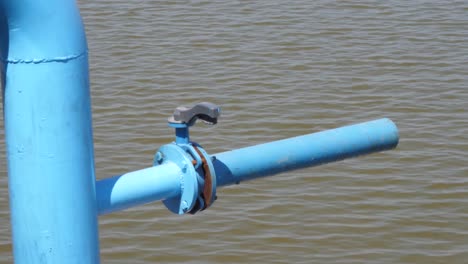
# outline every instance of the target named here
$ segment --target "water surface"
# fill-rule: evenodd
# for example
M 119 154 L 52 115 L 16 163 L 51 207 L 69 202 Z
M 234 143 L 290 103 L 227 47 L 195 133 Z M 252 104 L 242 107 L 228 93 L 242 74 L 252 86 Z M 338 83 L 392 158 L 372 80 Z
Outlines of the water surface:
M 103 263 L 417 263 L 465 263 L 468 257 L 468 116 L 466 109 L 468 98 L 468 3 L 464 1 L 138 1 L 129 2 L 121 0 L 97 1 L 79 0 L 79 4 L 86 27 L 89 45 L 96 165 L 96 174 L 99 179 L 150 166 L 156 148 L 173 140 L 173 132 L 165 123 L 176 106 L 209 100 L 222 106 L 223 115 L 216 127 L 199 125 L 191 130 L 193 139 L 213 153 L 384 117 L 393 119 L 400 128 L 400 144 L 396 150 L 257 180 L 219 190 L 219 198 L 211 209 L 193 216 L 174 216 L 159 202 L 100 217 L 101 258 Z M 5 154 L 0 152 L 0 263 L 12 263 Z M 2 127 L 1 144 L 4 148 Z

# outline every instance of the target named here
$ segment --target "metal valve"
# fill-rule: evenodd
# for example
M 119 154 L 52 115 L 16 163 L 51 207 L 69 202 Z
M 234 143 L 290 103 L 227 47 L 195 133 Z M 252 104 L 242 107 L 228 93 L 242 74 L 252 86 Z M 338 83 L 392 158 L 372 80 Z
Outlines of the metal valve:
M 216 198 L 216 176 L 213 163 L 213 159 L 198 143 L 189 141 L 189 127 L 194 125 L 198 119 L 212 125 L 216 124 L 220 115 L 220 107 L 212 103 L 205 102 L 189 107 L 177 107 L 172 116 L 168 118 L 169 126 L 175 128 L 176 139 L 174 143 L 164 145 L 157 151 L 153 165 L 158 166 L 162 165 L 169 160 L 177 165 L 181 168 L 181 176 L 183 179 L 183 189 L 180 197 L 176 197 L 169 199 L 163 201 L 167 208 L 175 213 L 182 214 L 188 213 L 193 214 L 206 209 L 211 206 Z
M 189 138 L 189 132 L 188 128 L 194 125 L 199 118 L 206 123 L 212 125 L 216 124 L 221 111 L 219 106 L 212 103 L 207 102 L 203 102 L 195 105 L 191 107 L 187 107 L 181 106 L 177 107 L 172 116 L 168 118 L 169 126 L 176 128 L 176 144 L 186 144 L 190 143 Z
M 170 124 L 185 124 L 188 126 L 194 125 L 197 119 L 200 119 L 211 125 L 215 125 L 220 114 L 220 108 L 216 105 L 212 103 L 207 102 L 203 102 L 195 105 L 191 107 L 187 107 L 181 106 L 177 107 L 173 115 L 168 120 Z

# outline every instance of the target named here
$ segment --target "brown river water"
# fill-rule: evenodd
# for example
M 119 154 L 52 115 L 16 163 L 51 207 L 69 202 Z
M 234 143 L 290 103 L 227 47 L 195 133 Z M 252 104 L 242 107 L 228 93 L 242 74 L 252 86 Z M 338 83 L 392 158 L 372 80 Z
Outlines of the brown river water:
M 86 28 L 89 47 L 95 150 L 96 175 L 99 179 L 151 166 L 154 152 L 162 145 L 173 141 L 173 131 L 165 122 L 176 106 L 208 101 L 221 105 L 223 112 L 218 125 L 212 127 L 199 125 L 191 130 L 192 139 L 202 144 L 209 154 L 384 117 L 390 117 L 400 128 L 400 144 L 395 150 L 256 180 L 218 190 L 218 199 L 210 209 L 193 216 L 171 214 L 160 201 L 99 217 L 102 263 L 397 263 L 468 263 L 468 46 L 468 1 L 462 1 L 188 1 L 102 1 L 80 0 L 79 4 Z M 12 263 L 5 148 L 2 121 L 0 168 L 0 263 Z

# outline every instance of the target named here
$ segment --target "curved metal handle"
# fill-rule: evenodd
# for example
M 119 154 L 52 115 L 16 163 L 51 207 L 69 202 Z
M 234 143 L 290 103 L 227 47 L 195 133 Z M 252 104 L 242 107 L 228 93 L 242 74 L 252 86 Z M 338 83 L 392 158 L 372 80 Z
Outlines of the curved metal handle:
M 194 125 L 197 119 L 200 119 L 211 125 L 215 125 L 220 114 L 220 107 L 212 103 L 207 102 L 203 102 L 195 105 L 191 107 L 187 107 L 181 106 L 176 108 L 174 114 L 168 119 L 169 123 L 180 124 L 185 124 L 188 126 Z

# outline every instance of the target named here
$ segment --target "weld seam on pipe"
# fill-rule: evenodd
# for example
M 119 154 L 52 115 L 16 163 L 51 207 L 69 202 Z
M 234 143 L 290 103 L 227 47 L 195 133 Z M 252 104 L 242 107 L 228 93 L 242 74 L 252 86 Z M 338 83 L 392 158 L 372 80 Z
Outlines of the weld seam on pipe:
M 60 56 L 52 58 L 32 59 L 6 58 L 8 59 L 2 58 L 0 58 L 1 61 L 5 63 L 14 64 L 31 64 L 52 63 L 64 63 L 81 58 L 82 57 L 87 56 L 88 52 L 86 50 L 85 52 L 78 54 L 74 54 L 66 56 Z

